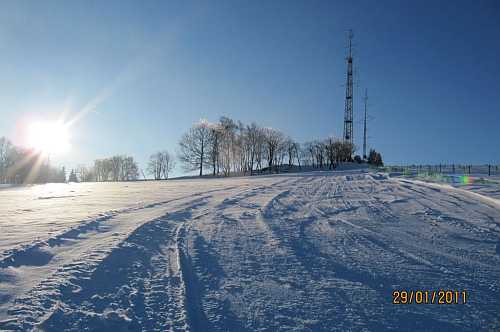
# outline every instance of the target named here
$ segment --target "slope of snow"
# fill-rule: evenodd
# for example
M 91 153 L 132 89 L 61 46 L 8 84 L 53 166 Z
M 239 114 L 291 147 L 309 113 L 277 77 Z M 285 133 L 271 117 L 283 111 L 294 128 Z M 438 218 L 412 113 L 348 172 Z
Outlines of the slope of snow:
M 413 330 L 471 331 L 500 329 L 500 209 L 496 199 L 450 187 L 392 178 L 359 170 L 338 172 L 322 172 L 222 179 L 195 179 L 160 182 L 51 185 L 0 189 L 0 330 L 79 331 L 83 330 L 176 331 L 280 331 Z M 429 304 L 393 305 L 392 290 L 440 290 L 467 290 L 468 304 Z
M 488 196 L 496 199 L 500 199 L 500 176 L 496 175 L 488 176 L 484 174 L 461 175 L 459 174 L 434 174 L 428 175 L 424 173 L 422 174 L 406 174 L 398 172 L 400 173 L 390 173 L 390 176 L 403 179 L 420 181 L 430 183 L 439 183 L 473 192 L 478 193 L 484 196 Z

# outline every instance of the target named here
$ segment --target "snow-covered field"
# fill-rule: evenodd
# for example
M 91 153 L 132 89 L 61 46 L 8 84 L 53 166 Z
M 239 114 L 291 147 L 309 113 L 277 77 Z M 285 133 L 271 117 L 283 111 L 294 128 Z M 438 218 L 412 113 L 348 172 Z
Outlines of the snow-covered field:
M 500 330 L 500 202 L 497 198 L 459 188 L 357 171 L 322 172 L 222 179 L 184 180 L 156 182 L 47 185 L 0 190 L 0 330 L 23 330 L 74 331 L 91 330 L 116 331 L 336 331 L 423 330 L 457 331 Z M 467 304 L 392 304 L 394 290 L 441 290 L 467 291 Z

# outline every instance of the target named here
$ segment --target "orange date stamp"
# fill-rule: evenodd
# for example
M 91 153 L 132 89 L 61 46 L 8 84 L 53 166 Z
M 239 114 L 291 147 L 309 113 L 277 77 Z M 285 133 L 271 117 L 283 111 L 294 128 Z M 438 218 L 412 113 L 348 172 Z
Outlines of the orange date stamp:
M 394 290 L 392 293 L 392 304 L 436 304 L 440 305 L 459 304 L 466 304 L 468 300 L 468 292 L 465 290 L 444 290 Z

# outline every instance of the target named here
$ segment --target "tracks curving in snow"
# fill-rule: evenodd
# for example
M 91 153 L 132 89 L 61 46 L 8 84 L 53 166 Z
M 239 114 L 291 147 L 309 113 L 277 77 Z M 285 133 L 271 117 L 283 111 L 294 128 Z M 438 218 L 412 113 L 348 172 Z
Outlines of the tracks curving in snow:
M 303 331 L 388 330 L 494 330 L 500 327 L 497 313 L 500 293 L 500 256 L 497 251 L 500 240 L 500 210 L 490 202 L 467 193 L 413 183 L 402 183 L 377 174 L 359 172 L 318 173 L 205 181 L 203 190 L 199 190 L 200 182 L 180 181 L 176 183 L 189 187 L 184 192 L 146 203 L 109 211 L 45 239 L 4 253 L 0 262 L 0 312 L 3 307 L 6 313 L 0 317 L 0 329 L 27 330 L 33 329 L 78 331 L 86 330 L 177 331 Z M 449 289 L 468 290 L 470 301 L 465 305 L 393 305 L 391 292 L 402 289 L 425 290 Z

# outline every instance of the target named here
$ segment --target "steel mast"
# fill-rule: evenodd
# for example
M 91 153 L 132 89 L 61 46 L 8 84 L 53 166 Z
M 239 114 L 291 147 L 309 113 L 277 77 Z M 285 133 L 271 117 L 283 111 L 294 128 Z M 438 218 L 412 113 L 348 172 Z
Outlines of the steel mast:
M 352 41 L 353 35 L 352 30 L 349 30 L 348 37 L 348 50 L 349 48 L 347 59 L 347 71 L 346 94 L 345 104 L 344 125 L 344 141 L 349 142 L 353 144 L 353 81 L 353 69 L 352 46 Z

